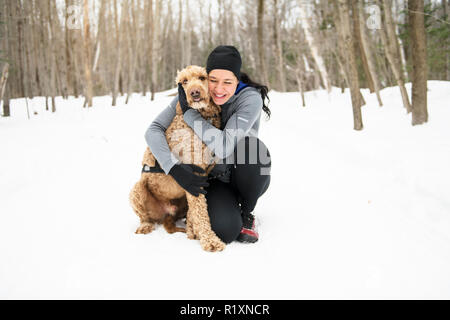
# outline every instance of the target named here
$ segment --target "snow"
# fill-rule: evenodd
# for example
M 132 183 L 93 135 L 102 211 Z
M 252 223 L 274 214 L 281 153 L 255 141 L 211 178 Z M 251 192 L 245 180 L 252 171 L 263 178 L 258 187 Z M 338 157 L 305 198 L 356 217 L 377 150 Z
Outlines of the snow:
M 154 101 L 134 93 L 127 106 L 124 97 L 118 98 L 118 107 L 111 107 L 111 97 L 94 97 L 94 108 L 82 109 L 82 98 L 57 99 L 57 113 L 46 111 L 43 97 L 28 100 L 31 119 L 27 119 L 25 99 L 12 100 L 11 117 L 0 119 L 0 299 L 336 299 L 450 299 L 450 105 L 450 82 L 429 81 L 429 124 L 411 127 L 411 117 L 403 109 L 398 87 L 386 88 L 381 93 L 384 104 L 380 109 L 374 95 L 365 90 L 361 91 L 368 104 L 362 108 L 364 131 L 354 131 L 349 91 L 342 95 L 337 87 L 328 95 L 324 90 L 305 93 L 307 108 L 302 108 L 299 93 L 270 92 L 272 119 L 261 122 L 260 137 L 270 149 L 272 160 L 272 180 L 268 191 L 260 199 L 255 211 L 259 222 L 260 240 L 255 244 L 232 243 L 221 253 L 209 253 L 202 250 L 198 241 L 188 240 L 184 234 L 168 235 L 162 227 L 147 235 L 134 235 L 139 220 L 128 203 L 128 193 L 140 176 L 141 160 L 145 146 L 144 133 L 154 117 L 171 101 L 174 89 L 158 94 Z

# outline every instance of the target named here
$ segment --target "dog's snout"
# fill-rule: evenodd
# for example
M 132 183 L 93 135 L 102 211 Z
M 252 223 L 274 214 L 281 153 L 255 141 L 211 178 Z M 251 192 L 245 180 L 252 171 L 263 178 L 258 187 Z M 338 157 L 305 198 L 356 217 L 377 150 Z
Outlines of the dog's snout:
M 200 90 L 196 89 L 192 89 L 190 92 L 190 95 L 194 98 L 196 98 L 200 97 Z

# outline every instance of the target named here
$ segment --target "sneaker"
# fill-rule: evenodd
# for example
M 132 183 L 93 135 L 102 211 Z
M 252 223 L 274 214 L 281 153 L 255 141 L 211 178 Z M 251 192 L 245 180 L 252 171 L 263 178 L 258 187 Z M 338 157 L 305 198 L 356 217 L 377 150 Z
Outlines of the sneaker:
M 247 243 L 253 243 L 257 241 L 258 241 L 259 236 L 255 226 L 255 217 L 253 214 L 249 213 L 242 213 L 243 225 L 243 226 L 239 235 L 237 239 L 237 241 Z

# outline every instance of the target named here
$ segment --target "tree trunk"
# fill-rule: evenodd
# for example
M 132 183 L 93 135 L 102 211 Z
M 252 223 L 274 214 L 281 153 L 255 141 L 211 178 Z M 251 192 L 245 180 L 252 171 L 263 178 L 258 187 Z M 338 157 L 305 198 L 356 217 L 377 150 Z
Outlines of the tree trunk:
M 149 49 L 148 58 L 148 63 L 150 68 L 149 77 L 149 78 L 150 97 L 152 101 L 154 99 L 154 95 L 152 94 L 154 90 L 153 87 L 153 83 L 152 79 L 153 71 L 155 67 L 153 64 L 154 60 L 153 58 L 154 50 L 155 34 L 154 29 L 155 27 L 153 9 L 153 0 L 150 0 L 147 14 L 149 22 L 149 27 L 148 29 L 150 33 L 149 40 L 149 44 L 148 51 Z M 182 8 L 179 9 L 182 10 Z
M 3 110 L 2 114 L 5 118 L 10 116 L 10 106 L 9 97 L 10 85 L 7 89 L 9 65 L 10 64 L 6 63 L 3 68 L 3 70 L 0 82 L 0 105 L 3 99 Z M 2 47 L 10 59 L 12 59 L 11 51 L 10 38 L 10 27 L 9 23 L 11 22 L 9 14 L 10 14 L 8 4 L 4 3 L 2 7 L 1 5 L 0 8 L 3 12 L 1 16 L 5 18 L 4 24 L 4 28 L 3 39 L 4 44 Z
M 310 50 L 321 76 L 323 84 L 327 91 L 331 93 L 331 86 L 328 74 L 322 57 L 319 53 L 319 50 L 313 38 L 311 31 L 311 19 L 307 15 L 306 11 L 307 9 L 305 3 L 301 2 L 299 7 L 303 30 L 304 30 L 306 40 L 309 46 Z
M 56 18 L 52 24 L 52 31 L 53 39 L 56 45 L 55 44 L 54 56 L 55 56 L 57 75 L 56 73 L 59 92 L 64 98 L 67 98 L 68 94 L 67 73 L 67 62 L 65 58 L 64 43 L 62 33 L 63 28 L 60 22 L 59 18 L 58 9 L 54 0 L 51 8 L 53 17 Z M 59 47 L 62 50 L 58 50 Z
M 0 102 L 2 99 L 4 94 L 7 81 L 8 78 L 9 64 L 7 63 L 6 62 L 3 68 L 2 73 L 0 80 Z
M 65 50 L 67 69 L 67 83 L 69 90 L 72 89 L 72 93 L 75 89 L 75 85 L 72 79 L 73 67 L 72 56 L 71 52 L 73 49 L 71 46 L 71 33 L 68 25 L 69 23 L 69 11 L 68 9 L 71 4 L 70 4 L 69 0 L 65 0 L 65 7 L 66 11 L 65 20 Z
M 50 66 L 50 71 L 49 78 L 50 76 L 49 95 L 51 98 L 52 107 L 51 112 L 56 112 L 56 101 L 55 97 L 60 91 L 58 91 L 57 69 L 56 48 L 56 41 L 54 36 L 53 27 L 52 2 L 49 0 L 47 8 L 48 8 L 47 16 L 48 20 L 47 19 L 48 35 L 48 48 L 49 50 L 48 55 L 48 59 Z
M 263 81 L 265 85 L 269 85 L 269 79 L 267 71 L 266 60 L 265 56 L 264 35 L 264 22 L 263 24 L 264 16 L 264 0 L 258 0 L 257 15 L 257 33 L 258 49 L 260 65 L 260 70 L 262 75 Z
M 186 38 L 184 57 L 184 66 L 187 66 L 192 64 L 192 28 L 191 15 L 190 11 L 191 9 L 189 5 L 189 0 L 184 0 L 186 5 L 185 6 L 186 11 L 184 12 L 186 13 L 185 26 Z M 159 29 L 159 24 L 158 25 L 158 31 Z M 155 32 L 157 35 L 156 31 Z M 158 21 L 159 22 L 159 18 Z
M 407 81 L 408 78 L 407 65 L 404 46 L 403 42 L 399 35 L 399 26 L 398 28 L 399 23 L 401 23 L 400 19 L 400 15 L 399 8 L 398 0 L 394 0 L 394 17 L 396 17 L 396 19 L 394 19 L 394 29 L 396 37 L 398 40 L 400 58 L 402 63 L 402 69 L 405 81 Z M 406 20 L 402 23 L 406 24 Z
M 185 48 L 184 43 L 184 35 L 182 25 L 183 27 L 183 11 L 182 0 L 179 0 L 179 11 L 178 28 L 177 32 L 178 36 L 178 38 L 179 52 L 180 53 L 179 60 L 178 69 L 181 70 L 185 67 L 186 67 L 184 63 L 184 52 Z
M 344 34 L 342 30 L 342 24 L 339 12 L 339 8 L 335 1 L 333 4 L 333 9 L 334 7 L 333 14 L 337 35 L 337 49 L 332 48 L 332 52 L 334 52 L 338 63 L 339 71 L 341 75 L 342 79 L 341 84 L 341 93 L 345 93 L 345 84 L 349 89 L 351 86 L 349 79 L 350 75 L 349 74 L 345 44 Z
M 446 64 L 445 62 L 446 68 L 445 74 L 446 76 L 446 80 L 449 81 L 450 81 L 450 52 L 449 54 L 450 49 L 448 45 L 447 44 L 444 48 L 446 51 Z M 449 15 L 448 5 L 449 6 L 448 0 L 442 0 L 442 4 L 444 17 L 445 20 L 444 20 L 447 25 L 449 20 L 450 22 Z
M 361 48 L 365 53 L 366 59 L 367 57 L 367 62 L 368 72 L 373 80 L 373 84 L 379 105 L 379 107 L 383 105 L 379 91 L 381 90 L 381 85 L 376 70 L 376 66 L 370 46 L 370 44 L 365 27 L 365 22 L 364 15 L 362 10 L 359 6 L 355 9 L 359 17 L 359 24 L 360 28 L 359 28 L 361 36 Z
M 340 86 L 341 88 L 341 93 L 343 93 L 345 92 L 345 88 L 346 86 L 350 88 L 350 83 L 347 76 L 348 72 L 341 56 L 338 49 L 335 53 L 336 60 L 338 64 L 339 74 L 340 72 L 341 78 Z
M 155 6 L 154 13 L 152 18 L 153 26 L 152 28 L 154 35 L 152 36 L 153 40 L 152 64 L 152 68 L 151 93 L 151 100 L 154 100 L 155 93 L 157 89 L 158 82 L 158 70 L 159 70 L 158 66 L 160 47 L 160 20 L 161 4 L 160 0 L 155 0 Z M 190 53 L 190 48 L 187 48 L 188 52 Z M 187 22 L 188 25 L 189 18 L 188 17 Z
M 404 107 L 405 107 L 408 113 L 411 112 L 411 107 L 408 95 L 405 86 L 403 75 L 401 67 L 401 60 L 398 53 L 399 53 L 397 40 L 393 26 L 392 17 L 390 13 L 391 8 L 389 0 L 382 0 L 385 5 L 384 10 L 386 20 L 385 24 L 388 31 L 389 39 L 383 28 L 378 30 L 385 50 L 386 55 L 401 93 Z M 380 0 L 377 0 L 378 4 L 381 5 Z
M 360 12 L 358 1 L 360 0 L 351 0 L 352 7 L 353 33 L 356 46 L 357 50 L 356 55 L 359 54 L 365 75 L 366 75 L 367 84 L 370 91 L 372 93 L 375 91 L 375 87 L 373 78 L 371 73 L 369 69 L 366 52 L 363 45 L 362 34 L 364 26 L 361 27 L 360 21 L 359 10 Z
M 356 65 L 356 59 L 354 49 L 353 36 L 352 38 L 350 23 L 349 8 L 347 0 L 339 0 L 338 5 L 342 31 L 342 35 L 344 39 L 344 43 L 349 62 L 348 67 L 350 87 L 351 97 L 353 110 L 354 128 L 356 130 L 362 130 L 363 126 L 361 112 L 361 108 L 362 104 L 359 84 L 358 73 Z
M 2 74 L 0 80 L 0 103 L 3 99 L 3 98 L 7 82 L 8 76 L 9 65 L 10 64 L 6 63 L 3 68 Z M 9 98 L 5 98 L 3 106 L 3 116 L 10 116 Z
M 69 91 L 77 98 L 79 95 L 78 89 L 79 85 L 78 77 L 79 75 L 78 71 L 77 54 L 78 47 L 76 41 L 76 30 L 69 27 L 68 23 L 70 18 L 68 8 L 73 4 L 73 0 L 65 0 L 66 9 L 65 26 L 65 37 L 66 53 L 65 51 L 67 69 L 66 80 Z
M 119 89 L 119 84 L 121 67 L 122 59 L 121 46 L 122 48 L 120 41 L 121 40 L 120 33 L 120 28 L 118 18 L 117 0 L 114 0 L 114 19 L 116 35 L 116 45 L 117 55 L 115 63 L 114 81 L 113 85 L 113 89 L 112 106 L 116 106 L 117 102 L 117 97 Z
M 21 11 L 20 2 L 16 2 L 16 13 L 15 17 L 17 21 L 17 30 L 18 48 L 17 46 L 18 52 L 18 60 L 19 62 L 17 66 L 19 70 L 19 74 L 20 92 L 20 96 L 25 97 L 27 93 L 25 88 L 24 73 L 23 75 L 24 70 L 23 59 L 24 61 L 23 54 L 23 23 L 22 19 L 23 19 Z
M 49 79 L 50 71 L 49 44 L 49 37 L 46 35 L 45 30 L 48 30 L 46 18 L 47 16 L 46 10 L 47 6 L 38 7 L 39 9 L 39 23 L 38 28 L 39 32 L 38 37 L 40 60 L 39 66 L 41 71 L 40 73 L 42 76 L 42 87 L 43 93 L 41 94 L 45 97 L 46 109 L 44 110 L 49 111 L 48 101 L 48 97 L 50 93 L 50 87 L 51 85 Z
M 129 40 L 128 44 L 129 48 L 128 54 L 130 55 L 131 59 L 129 66 L 129 80 L 127 88 L 128 88 L 127 97 L 125 103 L 127 104 L 132 93 L 134 88 L 136 73 L 136 65 L 139 60 L 138 57 L 138 53 L 140 50 L 140 42 L 137 37 L 138 33 L 137 23 L 138 25 L 138 14 L 134 4 L 134 0 L 131 0 L 132 23 L 128 24 L 129 28 L 129 35 L 128 40 Z
M 412 77 L 412 125 L 422 124 L 428 121 L 427 100 L 427 67 L 426 36 L 424 22 L 424 2 L 420 0 L 408 0 L 408 7 L 410 26 L 411 48 L 411 52 L 413 68 Z
M 61 60 L 62 54 L 63 53 L 58 50 L 59 44 L 60 46 L 58 33 L 61 28 L 59 23 L 58 14 L 55 1 L 48 1 L 49 13 L 49 31 L 51 39 L 52 49 L 52 58 L 55 64 L 55 73 L 54 71 L 55 79 L 55 95 L 61 94 L 64 98 L 67 94 L 66 86 L 64 80 L 64 73 L 63 69 L 65 69 Z
M 302 106 L 304 107 L 306 106 L 304 94 L 304 79 L 305 69 L 304 64 L 303 55 L 299 55 L 297 59 L 297 69 L 293 72 L 295 72 L 298 89 L 300 93 L 302 101 Z
M 274 11 L 273 16 L 274 17 L 273 24 L 274 28 L 273 32 L 274 38 L 275 54 L 277 65 L 278 80 L 279 86 L 282 92 L 286 92 L 286 82 L 285 77 L 283 57 L 281 45 L 281 38 L 279 22 L 278 4 L 278 0 L 273 0 L 273 7 Z
M 84 63 L 85 85 L 85 96 L 88 108 L 92 106 L 93 90 L 91 71 L 91 65 L 90 42 L 90 30 L 89 13 L 88 0 L 84 0 L 84 15 L 83 19 L 84 23 L 83 50 L 84 48 Z
M 395 54 L 398 58 L 399 62 L 399 66 L 403 76 L 403 72 L 406 67 L 403 64 L 403 62 L 401 58 L 400 50 L 399 39 L 396 32 L 396 27 L 395 29 L 396 24 L 393 18 L 392 13 L 393 6 L 392 5 L 392 0 L 383 0 L 384 11 L 386 28 L 389 41 L 395 51 Z
M 24 22 L 24 36 L 25 60 L 24 65 L 25 69 L 24 72 L 26 76 L 25 78 L 28 95 L 29 98 L 33 98 L 34 96 L 38 95 L 38 91 L 36 79 L 39 76 L 36 72 L 36 67 L 37 63 L 35 63 L 36 55 L 34 51 L 33 28 L 33 23 L 35 14 L 33 13 L 32 2 L 28 1 L 22 3 L 23 16 L 25 17 Z

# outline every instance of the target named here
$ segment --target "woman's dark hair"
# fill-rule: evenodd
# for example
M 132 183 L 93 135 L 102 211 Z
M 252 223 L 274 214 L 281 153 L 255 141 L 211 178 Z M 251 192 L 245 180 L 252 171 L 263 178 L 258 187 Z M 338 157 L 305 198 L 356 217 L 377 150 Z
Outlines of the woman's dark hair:
M 249 85 L 250 86 L 260 90 L 261 95 L 263 103 L 263 110 L 266 114 L 268 118 L 269 119 L 270 119 L 271 113 L 270 108 L 269 110 L 268 103 L 266 106 L 266 98 L 269 103 L 271 101 L 268 97 L 268 87 L 264 85 L 255 82 L 251 80 L 249 76 L 245 73 L 244 72 L 240 72 L 240 80 L 244 83 Z

